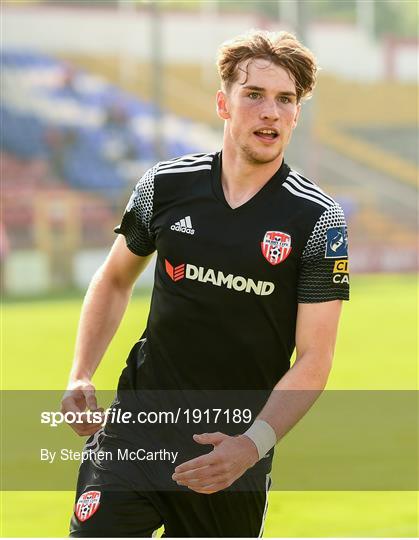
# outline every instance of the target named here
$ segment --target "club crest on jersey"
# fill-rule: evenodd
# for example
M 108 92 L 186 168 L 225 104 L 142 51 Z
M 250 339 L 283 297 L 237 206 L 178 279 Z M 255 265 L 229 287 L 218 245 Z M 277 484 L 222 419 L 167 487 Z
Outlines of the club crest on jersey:
M 282 262 L 287 258 L 291 251 L 291 236 L 286 233 L 278 231 L 267 231 L 261 244 L 262 253 L 266 260 L 272 265 L 276 265 Z
M 79 521 L 83 522 L 90 518 L 96 512 L 99 507 L 101 492 L 99 491 L 88 491 L 81 495 L 78 500 L 76 504 L 75 511 L 76 516 Z

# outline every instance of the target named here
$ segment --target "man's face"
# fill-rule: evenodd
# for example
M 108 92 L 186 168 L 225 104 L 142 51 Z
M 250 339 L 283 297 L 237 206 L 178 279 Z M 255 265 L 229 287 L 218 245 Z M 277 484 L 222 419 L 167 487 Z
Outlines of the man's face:
M 219 91 L 217 95 L 217 110 L 220 117 L 226 120 L 224 144 L 233 148 L 248 162 L 254 164 L 263 164 L 282 159 L 284 151 L 291 137 L 293 129 L 296 125 L 300 111 L 300 106 L 297 102 L 295 83 L 283 68 L 263 59 L 255 59 L 238 65 L 239 76 L 237 81 L 233 83 L 227 92 Z

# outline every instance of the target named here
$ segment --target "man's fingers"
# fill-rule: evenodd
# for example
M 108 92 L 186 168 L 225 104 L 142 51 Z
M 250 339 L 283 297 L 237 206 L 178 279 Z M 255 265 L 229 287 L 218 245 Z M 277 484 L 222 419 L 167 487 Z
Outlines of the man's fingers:
M 182 483 L 186 483 L 192 480 L 196 481 L 200 481 L 203 479 L 210 480 L 214 477 L 218 477 L 225 476 L 229 473 L 229 467 L 225 464 L 215 464 L 213 465 L 207 466 L 196 469 L 189 470 L 182 473 L 176 473 L 173 475 L 173 479 Z
M 189 470 L 182 473 L 176 472 L 173 476 L 174 481 L 187 482 L 192 479 L 198 480 L 203 478 L 207 478 L 215 473 L 220 472 L 221 471 L 214 471 L 213 466 L 207 466 L 196 469 Z
M 62 407 L 68 410 L 84 410 L 86 407 L 91 410 L 97 410 L 98 408 L 95 392 L 95 387 L 90 381 L 82 380 L 77 380 L 70 383 L 61 400 Z
M 224 483 L 229 481 L 225 474 L 208 474 L 207 476 L 199 478 L 192 478 L 183 480 L 178 482 L 178 484 L 184 485 L 192 489 L 206 489 L 209 485 L 218 484 Z
M 97 400 L 95 394 L 95 390 L 92 386 L 88 388 L 84 388 L 83 391 L 84 396 L 86 401 L 87 408 L 94 411 L 98 409 Z
M 218 445 L 224 440 L 229 437 L 229 436 L 220 432 L 216 432 L 212 433 L 208 433 L 198 434 L 193 435 L 194 441 L 200 444 L 207 444 Z
M 175 468 L 175 475 L 187 471 L 197 469 L 211 465 L 214 463 L 214 458 L 213 451 L 209 453 L 199 457 L 188 461 L 180 465 Z
M 95 387 L 88 380 L 77 380 L 71 382 L 65 392 L 61 401 L 61 412 L 65 414 L 71 412 L 76 413 L 77 417 L 73 422 L 69 422 L 66 417 L 66 421 L 77 434 L 81 436 L 88 436 L 93 434 L 103 427 L 103 422 L 105 418 L 104 409 L 98 407 L 97 400 L 95 394 Z M 91 415 L 92 411 L 95 414 L 94 419 Z M 87 407 L 88 411 L 84 412 Z
M 65 412 L 69 411 L 76 412 L 80 412 L 84 410 L 85 406 L 85 399 L 82 390 L 67 390 L 64 394 L 61 403 L 61 412 L 65 413 Z
M 69 395 L 68 396 L 64 398 L 61 402 L 61 413 L 65 413 L 69 411 L 76 412 L 81 412 L 81 411 L 77 404 L 75 396 Z

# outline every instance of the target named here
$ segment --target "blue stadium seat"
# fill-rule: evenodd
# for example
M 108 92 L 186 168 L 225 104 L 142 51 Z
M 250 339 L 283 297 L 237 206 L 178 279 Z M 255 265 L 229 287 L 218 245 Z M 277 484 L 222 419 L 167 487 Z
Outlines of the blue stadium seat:
M 73 188 L 98 192 L 108 197 L 117 197 L 125 188 L 127 179 L 123 177 L 117 162 L 109 153 L 109 147 L 121 145 L 127 148 L 127 159 L 154 162 L 153 134 L 144 135 L 133 132 L 131 120 L 143 117 L 148 121 L 154 110 L 153 104 L 143 101 L 111 84 L 91 85 L 88 90 L 76 80 L 72 88 L 70 76 L 89 78 L 89 73 L 69 69 L 69 86 L 58 84 L 54 87 L 37 83 L 24 105 L 16 109 L 13 100 L 5 93 L 1 109 L 2 127 L 0 142 L 3 149 L 22 158 L 48 158 L 55 170 L 62 174 L 64 180 Z M 61 68 L 65 77 L 68 64 L 38 52 L 23 50 L 2 50 L 0 57 L 4 70 L 13 69 L 13 75 L 17 72 L 24 78 L 26 71 L 40 69 L 40 75 L 50 68 L 54 70 Z M 200 150 L 174 138 L 166 138 L 165 146 L 168 158 Z M 109 121 L 97 126 L 91 126 L 88 113 L 93 112 Z M 79 110 L 74 120 L 68 117 L 69 104 Z M 40 98 L 50 104 L 50 112 L 44 105 L 36 111 L 36 102 Z M 55 118 L 51 111 L 57 111 Z

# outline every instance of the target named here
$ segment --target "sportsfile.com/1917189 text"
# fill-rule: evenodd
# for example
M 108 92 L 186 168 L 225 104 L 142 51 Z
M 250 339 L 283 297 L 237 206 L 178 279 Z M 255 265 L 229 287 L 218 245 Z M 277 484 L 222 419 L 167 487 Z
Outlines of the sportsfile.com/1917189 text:
M 232 409 L 212 408 L 201 409 L 197 408 L 182 408 L 180 407 L 172 411 L 140 411 L 135 413 L 114 408 L 109 408 L 103 411 L 91 411 L 77 412 L 69 411 L 65 413 L 57 411 L 45 411 L 41 412 L 41 424 L 47 424 L 51 427 L 56 427 L 61 424 L 66 423 L 72 424 L 95 423 L 103 426 L 107 423 L 134 424 L 177 424 L 182 422 L 187 424 L 214 423 L 240 424 L 241 423 L 250 424 L 252 421 L 252 413 L 250 409 L 244 409 L 236 408 Z

